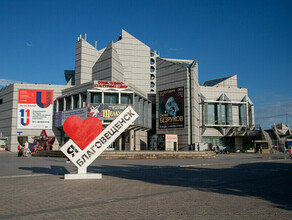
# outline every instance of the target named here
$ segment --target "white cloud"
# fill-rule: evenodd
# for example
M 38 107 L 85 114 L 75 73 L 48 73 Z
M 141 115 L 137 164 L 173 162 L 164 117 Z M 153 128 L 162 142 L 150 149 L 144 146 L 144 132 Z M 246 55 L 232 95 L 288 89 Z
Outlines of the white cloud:
M 180 51 L 184 49 L 185 48 L 169 48 L 170 51 Z
M 31 47 L 32 45 L 32 44 L 28 42 L 24 42 L 26 43 L 26 46 Z
M 290 97 L 290 100 L 281 102 L 268 103 L 261 106 L 257 108 L 255 108 L 255 116 L 256 124 L 260 124 L 265 128 L 271 127 L 274 123 L 277 124 L 282 123 L 286 124 L 286 120 L 288 124 L 292 125 L 292 100 Z
M 14 83 L 20 83 L 20 81 L 10 80 L 4 79 L 0 79 L 0 88 L 1 88 Z

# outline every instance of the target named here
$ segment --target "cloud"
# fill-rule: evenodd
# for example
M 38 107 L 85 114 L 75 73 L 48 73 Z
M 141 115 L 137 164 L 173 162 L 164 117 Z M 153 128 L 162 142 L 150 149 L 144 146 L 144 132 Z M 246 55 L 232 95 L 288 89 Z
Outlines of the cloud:
M 10 80 L 4 79 L 0 79 L 0 88 L 7 86 L 14 83 L 20 83 L 20 81 Z
M 184 49 L 185 48 L 169 48 L 170 51 L 180 51 Z
M 28 42 L 24 42 L 26 43 L 26 46 L 31 47 L 32 45 L 32 44 Z
M 290 97 L 290 100 L 280 102 L 280 101 L 272 103 L 267 103 L 257 108 L 255 108 L 255 118 L 256 124 L 261 124 L 264 128 L 268 128 L 272 126 L 274 123 L 277 124 L 282 123 L 286 124 L 286 122 L 291 125 L 292 123 L 292 100 Z

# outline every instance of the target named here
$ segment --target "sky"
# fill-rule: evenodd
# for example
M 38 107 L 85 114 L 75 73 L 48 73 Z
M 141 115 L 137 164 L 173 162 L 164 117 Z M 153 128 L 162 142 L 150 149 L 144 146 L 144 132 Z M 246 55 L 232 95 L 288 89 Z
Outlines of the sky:
M 269 127 L 274 123 L 288 122 L 292 126 L 292 88 L 291 84 L 292 44 L 292 0 L 159 0 L 155 1 L 131 0 L 116 1 L 112 0 L 78 0 L 1 0 L 0 13 L 0 85 L 17 81 L 29 83 L 52 84 L 66 84 L 63 70 L 73 70 L 75 65 L 75 44 L 79 35 L 87 32 L 87 41 L 93 45 L 96 39 L 98 49 L 106 47 L 111 40 L 116 41 L 121 33 L 122 28 L 159 53 L 161 58 L 192 59 L 199 59 L 199 81 L 202 86 L 203 81 L 237 74 L 238 87 L 248 88 L 248 94 L 255 106 L 255 114 L 256 124 L 261 124 L 265 127 Z

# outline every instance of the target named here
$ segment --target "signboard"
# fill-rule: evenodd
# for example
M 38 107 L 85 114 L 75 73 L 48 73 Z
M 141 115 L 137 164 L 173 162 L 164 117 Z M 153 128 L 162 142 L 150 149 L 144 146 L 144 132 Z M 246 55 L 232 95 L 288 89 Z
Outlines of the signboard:
M 178 135 L 174 134 L 166 134 L 165 137 L 165 150 L 168 151 L 177 151 L 178 149 Z
M 90 117 L 96 117 L 100 119 L 101 120 L 113 120 L 117 117 L 129 106 L 133 107 L 132 105 L 120 104 L 92 104 L 92 103 L 87 105 L 87 116 Z
M 176 128 L 183 128 L 184 126 L 184 87 L 178 87 L 180 88 L 176 88 L 162 91 L 159 92 L 159 128 L 161 129 Z
M 86 120 L 90 120 L 93 118 L 88 118 L 84 121 L 80 119 L 78 123 L 72 125 L 66 122 L 64 124 L 64 129 L 65 131 L 71 139 L 62 146 L 60 150 L 77 166 L 78 170 L 78 174 L 86 174 L 87 167 L 112 143 L 140 116 L 130 107 L 128 107 L 110 124 L 97 136 L 91 140 L 89 142 L 87 137 L 86 143 L 83 147 L 84 142 L 78 131 L 79 128 L 83 133 L 83 130 L 88 130 L 88 136 L 92 136 L 93 132 L 100 129 L 100 125 L 96 125 L 93 123 L 88 123 L 89 127 L 86 126 Z M 91 129 L 90 125 L 97 128 Z M 75 116 L 71 116 L 73 117 L 67 119 L 68 121 Z M 80 144 L 78 146 L 76 142 Z
M 17 126 L 18 129 L 52 129 L 53 104 L 53 91 L 49 90 L 26 90 L 20 89 L 18 93 L 18 103 Z
M 87 108 L 79 108 L 81 109 L 67 110 L 69 111 L 56 112 L 54 118 L 54 122 L 55 127 L 59 127 L 63 125 L 66 119 L 70 117 L 71 116 L 77 116 L 84 120 L 87 118 Z
M 98 83 L 93 86 L 96 88 L 122 88 L 124 89 L 129 87 L 123 82 L 106 81 L 98 81 Z

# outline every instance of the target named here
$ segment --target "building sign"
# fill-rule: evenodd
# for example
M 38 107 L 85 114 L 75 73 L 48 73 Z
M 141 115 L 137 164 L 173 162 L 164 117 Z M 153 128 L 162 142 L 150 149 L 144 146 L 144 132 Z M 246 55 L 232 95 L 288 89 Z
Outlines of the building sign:
M 83 121 L 79 117 L 73 116 L 67 119 L 64 124 L 64 130 L 71 139 L 62 146 L 60 150 L 77 166 L 78 170 L 78 174 L 87 174 L 87 168 L 96 158 L 126 130 L 139 116 L 131 107 L 128 107 L 110 124 L 102 131 L 102 124 L 98 118 L 90 117 Z M 85 131 L 87 138 L 82 135 Z
M 161 129 L 174 128 L 180 128 L 184 127 L 184 87 L 178 87 L 180 88 L 176 88 L 162 91 L 159 92 L 159 128 Z
M 119 89 L 123 88 L 124 89 L 129 87 L 123 82 L 106 81 L 98 81 L 98 83 L 93 86 L 96 88 L 121 88 Z
M 90 117 L 96 117 L 100 119 L 101 120 L 113 120 L 117 117 L 129 106 L 133 107 L 133 105 L 121 104 L 92 104 L 92 103 L 87 105 L 87 116 Z
M 67 110 L 69 111 L 56 112 L 54 118 L 54 122 L 55 127 L 59 127 L 63 125 L 66 119 L 70 117 L 71 116 L 77 116 L 84 120 L 87 118 L 87 108 L 79 108 L 81 109 Z
M 52 129 L 53 104 L 53 91 L 49 90 L 24 90 L 20 89 L 18 95 L 18 103 L 17 126 L 18 129 Z
M 165 137 L 165 150 L 168 151 L 177 151 L 178 149 L 178 135 L 174 134 L 166 134 Z

